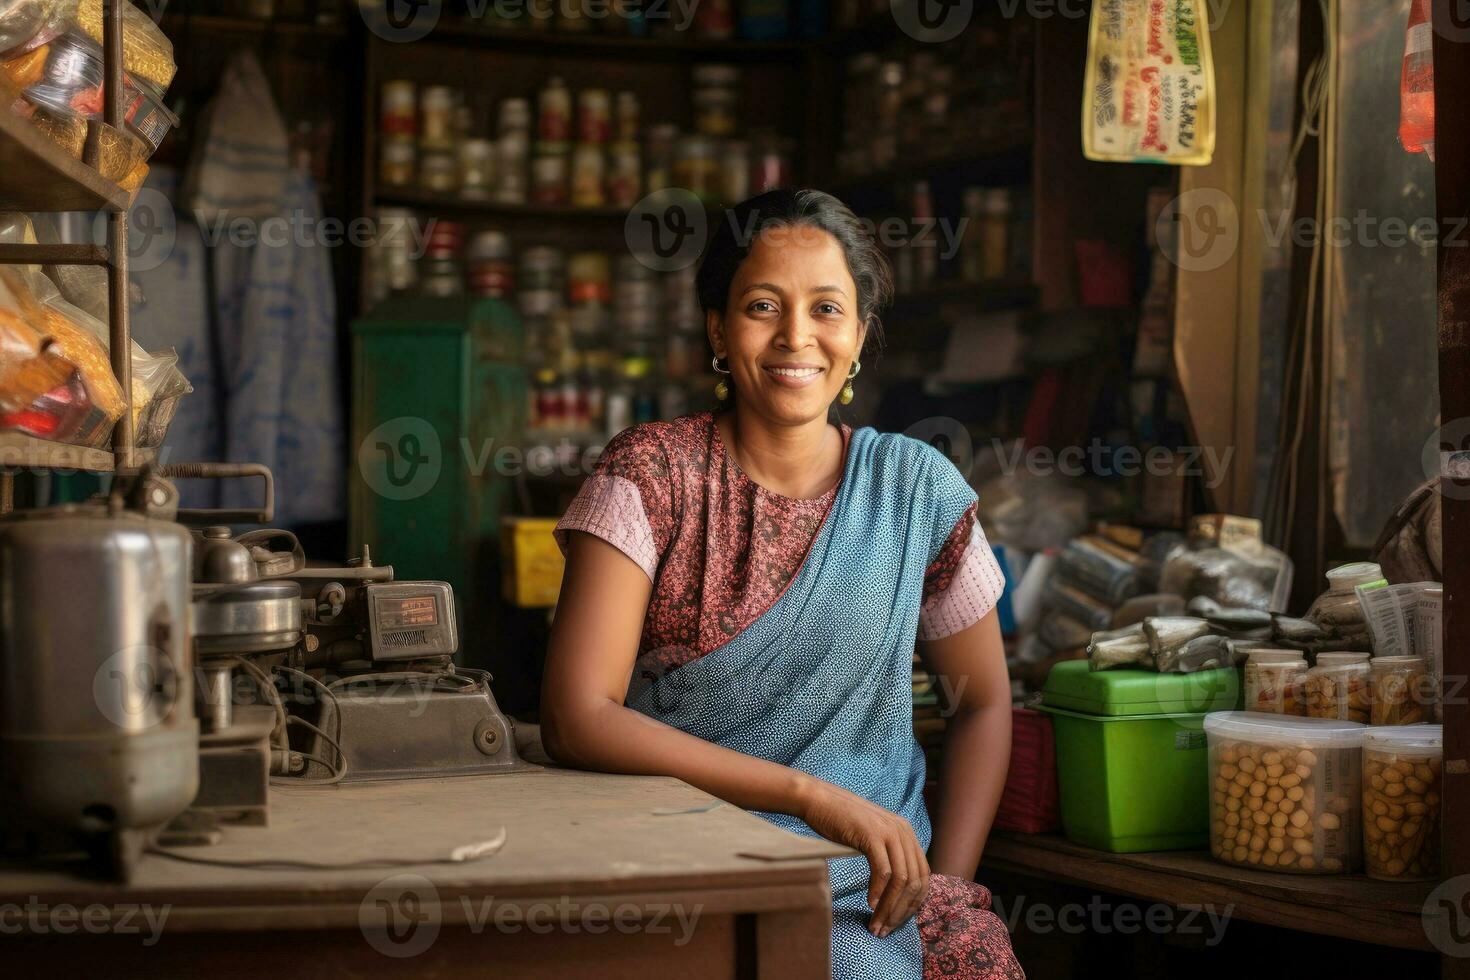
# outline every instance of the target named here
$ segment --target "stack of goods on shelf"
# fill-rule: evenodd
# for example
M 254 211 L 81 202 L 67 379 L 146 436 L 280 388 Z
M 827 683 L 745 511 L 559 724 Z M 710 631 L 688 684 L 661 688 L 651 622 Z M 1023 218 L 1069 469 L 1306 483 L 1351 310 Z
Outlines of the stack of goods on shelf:
M 791 180 L 790 144 L 770 134 L 756 133 L 750 141 L 738 139 L 740 70 L 728 65 L 698 65 L 692 71 L 695 132 L 683 133 L 667 122 L 649 126 L 640 139 L 640 103 L 634 92 L 589 88 L 574 94 L 559 76 L 549 78 L 535 99 L 510 97 L 499 102 L 493 139 L 483 132 L 462 92 L 440 84 L 421 87 L 411 80 L 386 82 L 381 92 L 379 182 L 390 197 L 395 188 L 509 206 L 531 205 L 589 210 L 630 208 L 646 194 L 668 187 L 686 188 L 708 204 L 731 203 Z
M 28 119 L 75 158 L 83 158 L 89 122 L 101 122 L 104 113 L 103 0 L 17 0 L 0 10 L 0 97 L 9 103 L 9 110 Z M 102 124 L 97 165 L 101 175 L 135 194 L 148 172 L 147 161 L 178 121 L 162 100 L 176 70 L 171 43 L 148 17 L 129 3 L 123 8 L 124 42 L 123 100 L 126 129 L 120 132 Z
M 895 293 L 900 296 L 948 283 L 975 285 L 1030 281 L 1029 193 L 1005 186 L 965 186 L 959 197 L 959 214 L 940 213 L 930 181 L 919 180 L 896 187 L 897 205 L 891 214 L 871 216 L 879 242 L 888 255 L 893 268 Z M 885 222 L 896 220 L 908 233 L 895 237 L 884 232 Z
M 47 276 L 29 266 L 0 266 L 0 430 L 88 448 L 105 447 L 128 402 L 110 364 L 108 327 L 81 309 L 86 298 L 64 296 Z M 132 416 L 137 447 L 147 450 L 161 445 L 180 398 L 191 389 L 176 366 L 179 357 L 172 349 L 150 355 L 135 343 L 132 349 Z M 35 244 L 25 217 L 17 214 L 0 214 L 0 242 Z
M 838 174 L 845 180 L 889 172 L 902 162 L 905 170 L 970 156 L 987 156 L 1030 144 L 1029 86 L 1025 85 L 1032 58 L 1031 32 L 1019 20 L 1004 30 L 983 25 L 973 26 L 942 46 L 908 42 L 880 53 L 866 52 L 852 56 L 846 64 L 844 145 L 838 151 Z
M 715 382 L 709 371 L 704 319 L 696 298 L 693 267 L 665 274 L 648 268 L 632 256 L 593 250 L 570 251 L 553 245 L 517 245 L 507 233 L 494 230 L 471 231 L 463 223 L 439 220 L 420 226 L 423 254 L 415 260 L 412 212 L 385 209 L 380 213 L 385 229 L 371 260 L 378 299 L 393 295 L 498 299 L 516 306 L 524 325 L 524 361 L 533 385 L 528 424 L 535 438 L 596 442 L 638 422 L 676 417 L 707 402 Z

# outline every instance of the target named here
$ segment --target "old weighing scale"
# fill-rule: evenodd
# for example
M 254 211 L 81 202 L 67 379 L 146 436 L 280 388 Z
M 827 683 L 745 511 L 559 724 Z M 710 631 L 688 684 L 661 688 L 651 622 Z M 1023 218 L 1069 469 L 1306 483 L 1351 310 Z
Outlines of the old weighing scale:
M 272 778 L 310 784 L 515 771 L 534 767 L 516 753 L 512 725 L 496 704 L 487 672 L 454 665 L 458 642 L 452 590 L 446 582 L 395 582 L 392 566 L 374 564 L 367 550 L 341 567 L 311 565 L 289 530 L 255 530 L 233 535 L 229 524 L 266 524 L 273 518 L 274 484 L 270 470 L 258 464 L 183 464 L 116 480 L 106 501 L 16 513 L 0 525 L 0 697 L 0 779 L 17 805 L 6 832 L 32 852 L 58 827 L 80 840 L 126 877 L 148 843 L 201 843 L 218 839 L 220 823 L 265 824 Z M 265 495 L 259 510 L 184 510 L 170 478 L 259 478 Z

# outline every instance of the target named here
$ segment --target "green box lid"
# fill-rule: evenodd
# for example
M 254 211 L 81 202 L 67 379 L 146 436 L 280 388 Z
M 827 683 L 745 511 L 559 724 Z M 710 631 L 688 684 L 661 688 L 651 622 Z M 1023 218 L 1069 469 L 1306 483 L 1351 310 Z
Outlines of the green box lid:
M 1240 707 L 1243 698 L 1241 669 L 1229 668 L 1178 674 L 1126 669 L 1092 671 L 1085 660 L 1059 662 L 1051 669 L 1044 688 L 1042 701 L 1045 706 L 1098 716 L 1139 716 L 1232 710 Z

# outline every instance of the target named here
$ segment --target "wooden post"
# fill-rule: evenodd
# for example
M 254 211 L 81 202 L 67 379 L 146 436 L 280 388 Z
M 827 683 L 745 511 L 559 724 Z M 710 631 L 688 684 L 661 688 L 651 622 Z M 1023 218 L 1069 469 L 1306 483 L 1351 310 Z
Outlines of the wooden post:
M 1457 0 L 1433 0 L 1436 133 L 1436 195 L 1442 243 L 1438 250 L 1438 304 L 1439 382 L 1442 426 L 1470 417 L 1470 252 L 1459 229 L 1470 212 L 1470 128 L 1465 122 L 1463 99 L 1470 86 L 1470 21 L 1454 22 Z M 1448 679 L 1470 677 L 1470 491 L 1470 480 L 1459 480 L 1455 492 L 1442 494 L 1442 575 L 1444 590 L 1443 672 Z M 1470 874 L 1470 706 L 1462 695 L 1443 707 L 1444 739 L 1443 836 L 1442 871 L 1445 878 Z M 1470 473 L 1470 454 L 1463 445 L 1442 454 L 1441 478 Z M 1442 976 L 1470 978 L 1470 959 L 1445 957 Z M 1446 682 L 1444 690 L 1459 691 L 1463 685 Z

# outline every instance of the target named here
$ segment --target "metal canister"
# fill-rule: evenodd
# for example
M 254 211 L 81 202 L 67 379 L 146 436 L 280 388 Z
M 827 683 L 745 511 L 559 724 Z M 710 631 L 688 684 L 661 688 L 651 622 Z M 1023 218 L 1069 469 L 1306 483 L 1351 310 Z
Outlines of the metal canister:
M 26 825 L 73 831 L 89 842 L 103 842 L 125 873 L 148 836 L 189 806 L 198 790 L 198 723 L 193 714 L 190 602 L 191 536 L 181 525 L 99 506 L 69 506 L 17 513 L 0 521 L 0 594 L 6 598 L 0 618 L 0 776 L 7 791 L 5 818 Z

